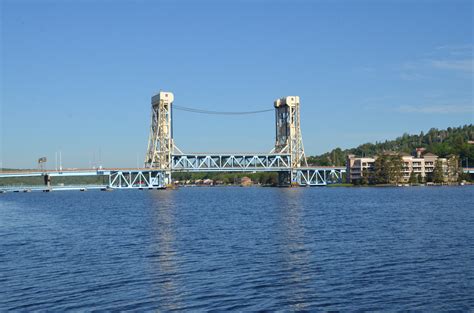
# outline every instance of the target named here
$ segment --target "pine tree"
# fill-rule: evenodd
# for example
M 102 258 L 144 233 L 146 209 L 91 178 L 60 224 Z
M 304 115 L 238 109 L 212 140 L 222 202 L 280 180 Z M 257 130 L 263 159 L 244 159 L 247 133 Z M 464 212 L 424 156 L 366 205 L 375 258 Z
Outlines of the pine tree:
M 459 172 L 459 166 L 458 168 L 459 161 L 457 156 L 451 156 L 448 160 L 448 181 L 451 182 L 455 182 L 458 180 Z
M 442 162 L 438 160 L 435 162 L 435 166 L 433 172 L 433 182 L 436 183 L 443 183 L 444 181 L 444 176 Z
M 398 155 L 380 155 L 376 160 L 374 165 L 375 169 L 374 179 L 377 184 L 397 184 L 401 181 L 403 174 L 403 163 L 402 158 Z
M 421 174 L 419 174 L 418 173 L 417 178 L 418 183 L 423 183 L 423 181 L 424 183 L 423 178 Z
M 387 164 L 387 156 L 385 155 L 380 155 L 375 161 L 374 165 L 375 169 L 374 179 L 377 184 L 384 184 L 388 183 L 388 176 L 386 162 Z
M 413 170 L 410 174 L 409 181 L 410 184 L 415 184 L 419 183 L 418 178 L 418 177 Z
M 360 184 L 365 185 L 367 185 L 369 182 L 369 173 L 368 169 L 364 168 L 362 171 L 361 176 L 362 176 L 360 182 Z
M 402 181 L 403 173 L 403 161 L 400 155 L 393 155 L 389 157 L 388 167 L 389 165 L 389 183 L 396 184 L 397 184 Z

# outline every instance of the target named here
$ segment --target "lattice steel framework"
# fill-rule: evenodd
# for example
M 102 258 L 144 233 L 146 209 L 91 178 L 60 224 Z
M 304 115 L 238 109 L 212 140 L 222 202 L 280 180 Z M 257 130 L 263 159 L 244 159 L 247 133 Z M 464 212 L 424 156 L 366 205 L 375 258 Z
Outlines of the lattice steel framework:
M 272 153 L 286 153 L 291 155 L 291 168 L 295 169 L 303 166 L 307 166 L 300 125 L 300 101 L 299 96 L 290 96 L 277 99 L 274 103 L 275 110 L 276 136 L 275 147 L 272 151 Z
M 165 171 L 151 171 L 131 170 L 129 171 L 110 171 L 109 176 L 109 182 L 108 187 L 115 189 L 130 188 L 156 188 L 160 189 L 166 187 L 165 180 Z
M 275 146 L 271 153 L 288 153 L 291 158 L 291 165 L 289 171 L 279 173 L 279 185 L 300 184 L 296 170 L 302 166 L 307 166 L 307 161 L 305 155 L 300 124 L 300 101 L 299 96 L 288 96 L 275 100 L 274 104 L 275 110 L 275 123 L 276 135 Z
M 171 156 L 174 150 L 174 147 L 172 135 L 172 104 L 174 100 L 174 95 L 170 92 L 160 92 L 151 98 L 152 108 L 152 113 L 150 133 L 147 151 L 145 159 L 145 167 L 165 171 L 167 183 L 171 183 Z
M 246 172 L 251 171 L 287 171 L 290 166 L 291 160 L 290 155 L 286 154 L 181 154 L 181 155 L 172 155 L 172 171 L 242 171 Z
M 295 171 L 295 179 L 299 186 L 324 186 L 328 184 L 335 183 L 342 183 L 342 174 L 346 170 L 343 168 L 300 168 Z
M 301 185 L 324 185 L 328 182 L 340 181 L 342 170 L 336 169 L 331 170 L 318 168 L 308 168 L 304 150 L 300 122 L 300 98 L 296 96 L 290 96 L 278 99 L 274 102 L 275 112 L 275 123 L 276 133 L 275 146 L 269 154 L 184 154 L 174 144 L 172 134 L 172 106 L 175 96 L 170 92 L 161 92 L 152 97 L 152 120 L 148 148 L 145 160 L 145 167 L 162 173 L 165 184 L 169 184 L 171 180 L 171 171 L 274 171 L 279 172 L 279 180 L 282 185 L 294 184 Z M 119 181 L 124 178 L 125 182 L 131 180 L 117 174 Z

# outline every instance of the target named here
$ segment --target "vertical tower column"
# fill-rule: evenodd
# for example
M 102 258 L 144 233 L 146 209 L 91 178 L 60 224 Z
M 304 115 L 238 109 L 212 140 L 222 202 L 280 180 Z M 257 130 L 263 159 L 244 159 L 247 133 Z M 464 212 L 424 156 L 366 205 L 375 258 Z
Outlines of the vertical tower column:
M 172 134 L 172 118 L 171 113 L 174 96 L 172 92 L 160 92 L 151 98 L 152 109 L 152 113 L 150 133 L 147 152 L 145 158 L 145 167 L 165 171 L 165 183 L 167 184 L 171 183 L 171 171 L 172 153 L 174 149 Z
M 275 147 L 273 152 L 278 153 L 288 153 L 291 157 L 291 174 L 287 179 L 282 176 L 289 176 L 281 174 L 280 180 L 287 180 L 289 178 L 293 183 L 296 177 L 294 170 L 302 166 L 307 166 L 307 161 L 305 155 L 300 125 L 300 101 L 299 96 L 288 96 L 276 100 L 274 104 L 276 116 L 276 136 Z

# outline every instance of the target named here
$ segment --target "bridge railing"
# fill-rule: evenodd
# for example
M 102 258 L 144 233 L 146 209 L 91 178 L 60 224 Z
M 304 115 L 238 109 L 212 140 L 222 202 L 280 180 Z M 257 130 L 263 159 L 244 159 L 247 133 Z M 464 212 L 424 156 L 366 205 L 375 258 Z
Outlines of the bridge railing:
M 288 154 L 181 154 L 172 156 L 172 171 L 289 171 L 291 164 L 291 156 Z

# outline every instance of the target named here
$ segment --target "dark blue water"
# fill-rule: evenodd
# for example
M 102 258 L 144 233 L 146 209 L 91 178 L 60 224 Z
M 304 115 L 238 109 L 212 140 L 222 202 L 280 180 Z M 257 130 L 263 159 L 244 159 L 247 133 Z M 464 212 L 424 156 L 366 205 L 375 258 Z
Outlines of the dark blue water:
M 235 310 L 242 311 L 265 310 L 426 310 L 469 310 L 474 308 L 474 187 L 370 188 L 224 188 L 182 188 L 178 190 L 144 191 L 23 193 L 0 195 L 0 310 L 139 310 Z

